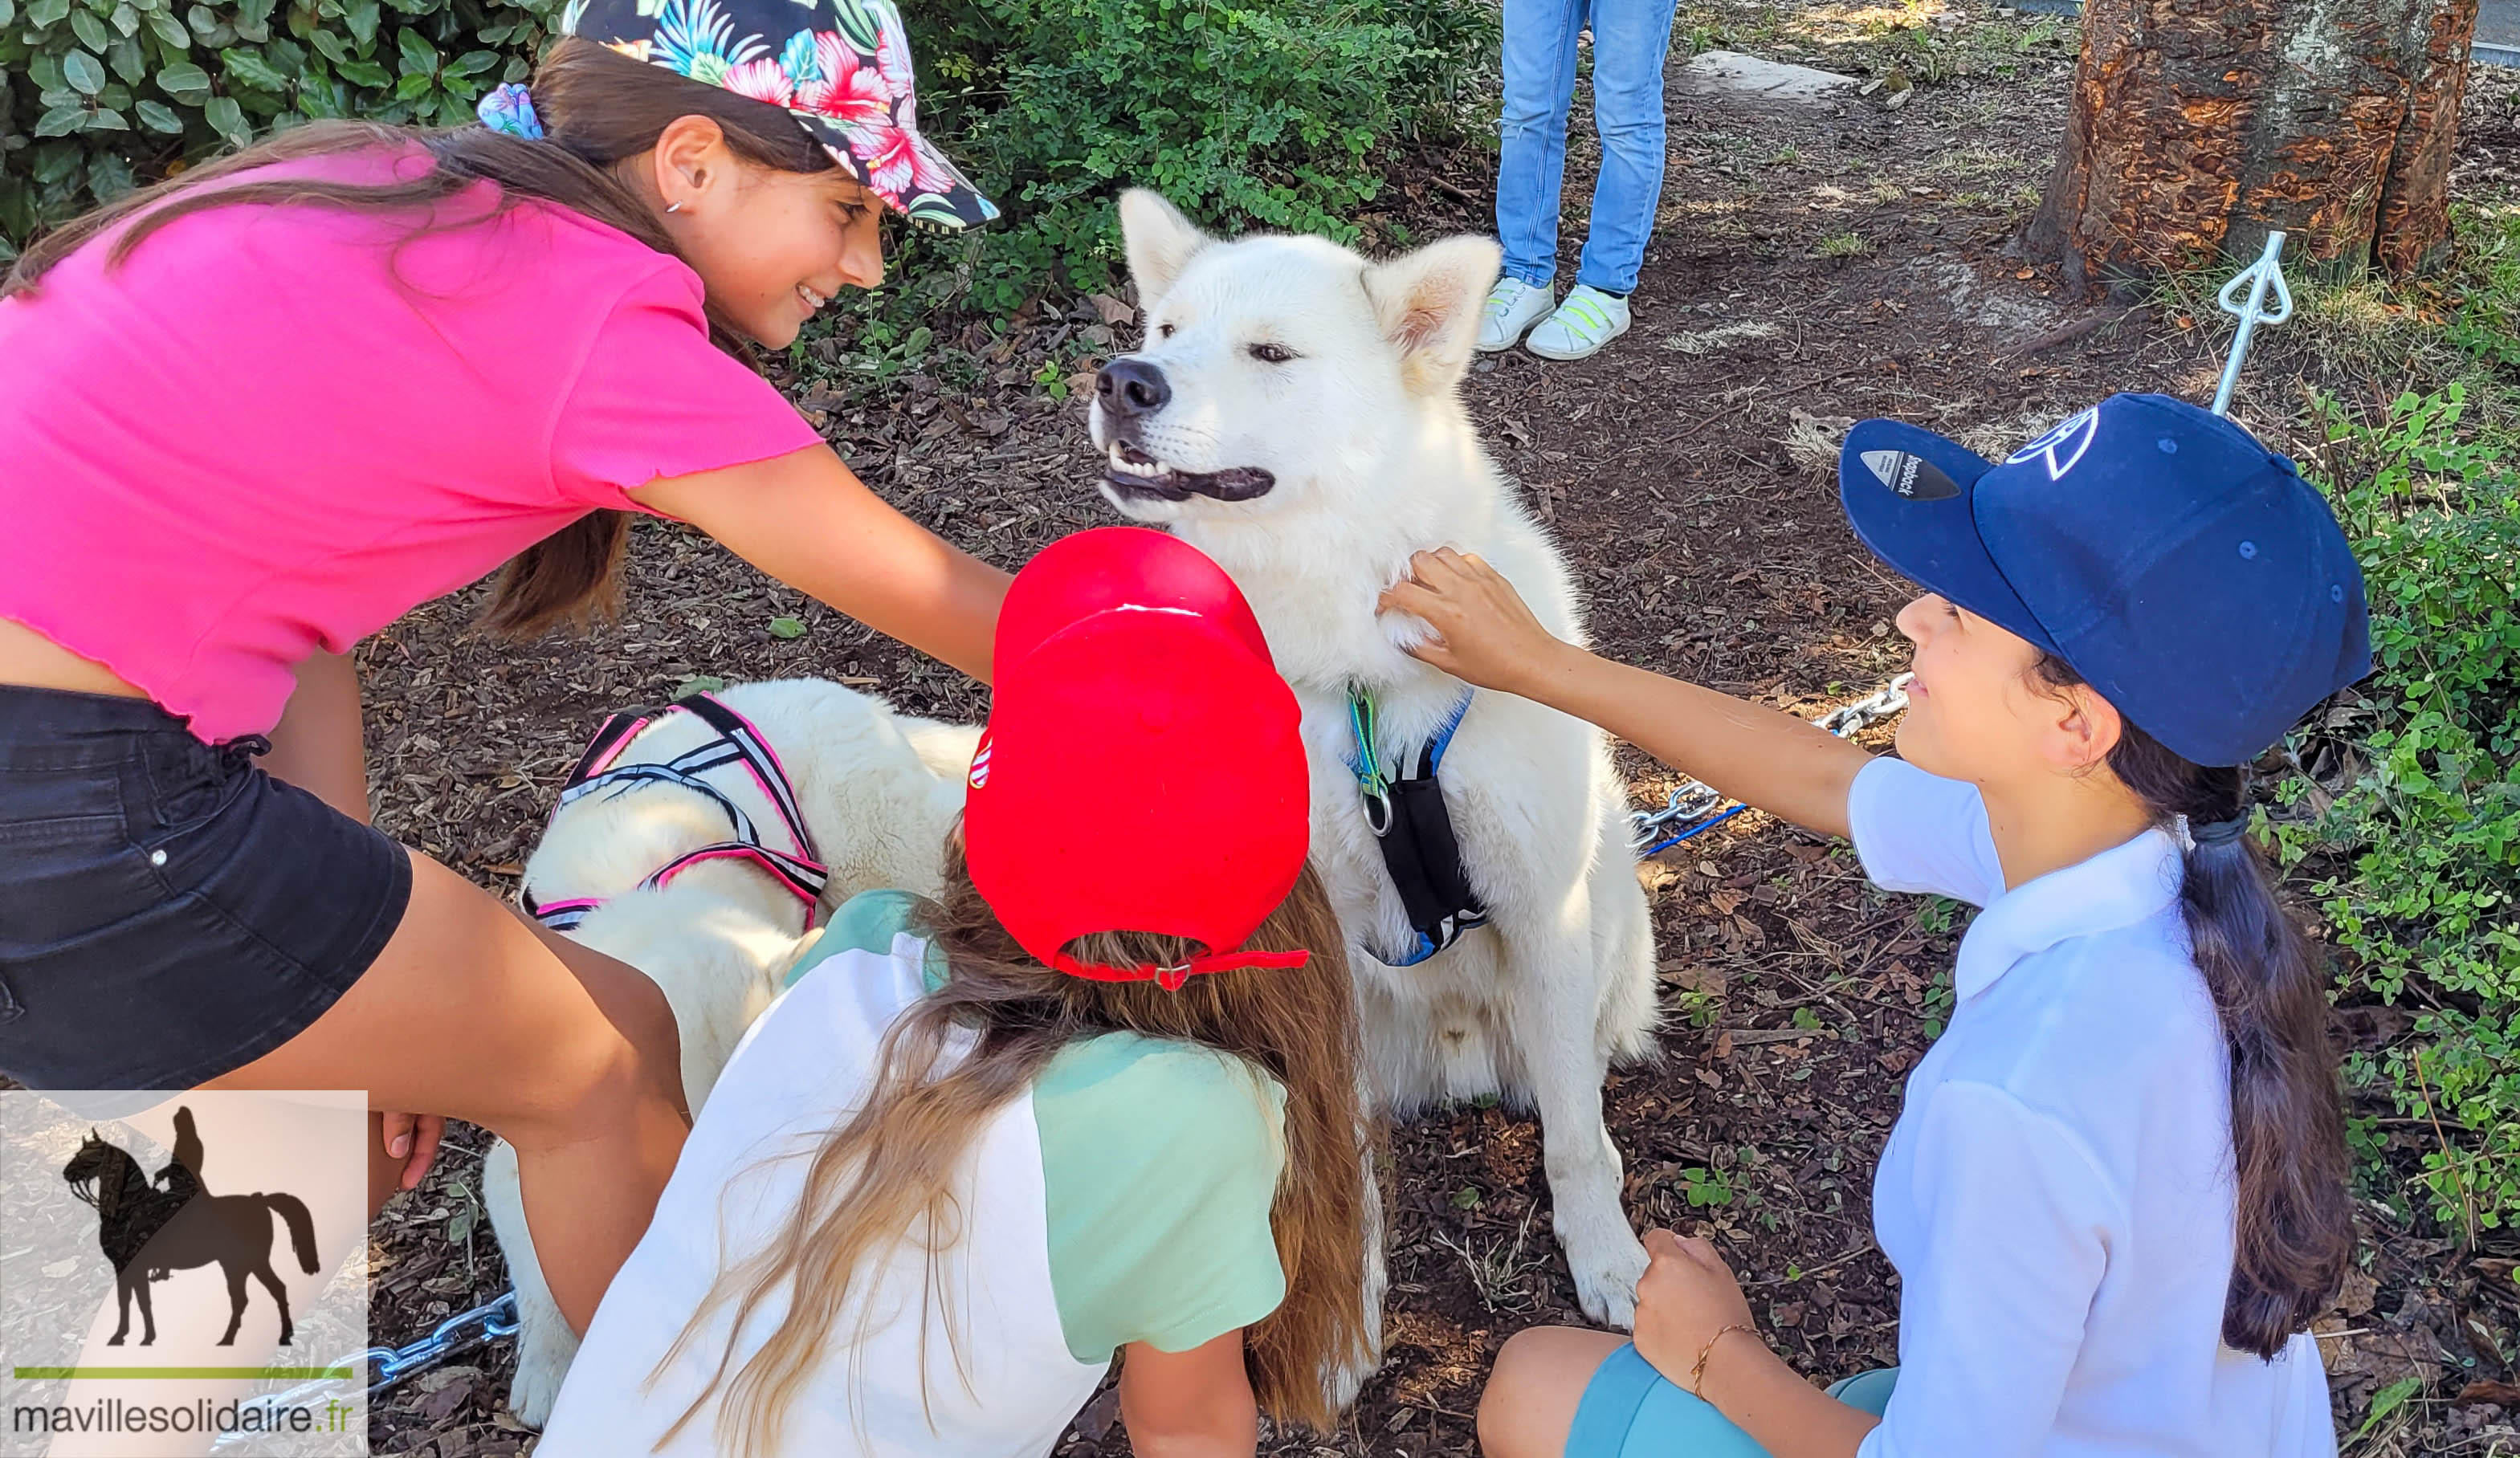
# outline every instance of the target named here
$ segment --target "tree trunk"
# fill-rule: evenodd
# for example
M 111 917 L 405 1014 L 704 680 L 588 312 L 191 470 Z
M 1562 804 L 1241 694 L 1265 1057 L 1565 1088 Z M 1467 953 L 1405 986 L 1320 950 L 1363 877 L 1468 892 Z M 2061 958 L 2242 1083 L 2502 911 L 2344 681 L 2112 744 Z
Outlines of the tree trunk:
M 2022 243 L 2032 256 L 2061 261 L 2069 284 L 2124 286 L 2166 272 L 2256 257 L 2270 229 L 2288 231 L 2287 260 L 2312 276 L 2344 277 L 2374 267 L 2401 274 L 2437 263 L 2448 242 L 2447 184 L 2479 0 L 2087 0 L 2073 106 L 2054 175 Z

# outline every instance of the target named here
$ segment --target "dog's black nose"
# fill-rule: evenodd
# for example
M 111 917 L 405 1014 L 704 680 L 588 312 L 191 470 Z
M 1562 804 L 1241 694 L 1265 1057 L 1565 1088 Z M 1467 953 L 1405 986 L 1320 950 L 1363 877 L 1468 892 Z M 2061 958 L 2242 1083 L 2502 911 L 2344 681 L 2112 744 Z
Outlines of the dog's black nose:
M 1096 385 L 1098 399 L 1105 413 L 1124 418 L 1152 414 L 1167 404 L 1172 394 L 1168 382 L 1159 369 L 1145 360 L 1124 356 L 1104 365 L 1098 374 Z

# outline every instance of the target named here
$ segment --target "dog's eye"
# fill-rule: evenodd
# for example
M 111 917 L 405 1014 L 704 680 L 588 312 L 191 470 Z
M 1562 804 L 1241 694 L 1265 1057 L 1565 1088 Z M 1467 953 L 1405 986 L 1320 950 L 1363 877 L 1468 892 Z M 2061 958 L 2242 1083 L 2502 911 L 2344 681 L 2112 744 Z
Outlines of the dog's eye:
M 1176 331 L 1175 326 L 1170 323 L 1163 323 L 1156 327 L 1157 336 L 1163 338 L 1171 338 Z
M 1284 363 L 1297 358 L 1295 352 L 1280 344 L 1269 342 L 1261 342 L 1249 346 L 1248 352 L 1253 358 L 1268 363 L 1276 364 Z

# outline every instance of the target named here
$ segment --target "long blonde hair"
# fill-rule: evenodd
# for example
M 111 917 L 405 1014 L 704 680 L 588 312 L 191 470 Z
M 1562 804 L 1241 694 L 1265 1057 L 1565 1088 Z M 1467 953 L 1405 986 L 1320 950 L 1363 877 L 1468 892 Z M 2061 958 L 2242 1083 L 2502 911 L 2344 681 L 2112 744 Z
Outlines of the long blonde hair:
M 789 1403 L 815 1371 L 857 1277 L 914 1239 L 926 1254 L 928 1301 L 943 1300 L 940 1259 L 966 1236 L 958 1195 L 966 1157 L 991 1116 L 1029 1088 L 1061 1047 L 1113 1031 L 1187 1041 L 1238 1057 L 1283 1085 L 1285 1160 L 1270 1217 L 1286 1290 L 1282 1303 L 1246 1333 L 1246 1367 L 1261 1412 L 1327 1431 L 1334 1422 L 1324 1375 L 1370 1355 L 1363 1287 L 1371 1210 L 1366 1161 L 1380 1141 L 1359 1098 L 1360 1052 L 1344 943 L 1322 882 L 1308 864 L 1286 899 L 1244 945 L 1254 950 L 1311 951 L 1304 968 L 1234 970 L 1192 977 L 1176 992 L 1149 982 L 1098 982 L 1056 972 L 1022 951 L 972 886 L 956 840 L 939 904 L 924 906 L 917 929 L 946 955 L 950 977 L 886 1031 L 864 1105 L 813 1152 L 798 1208 L 770 1245 L 724 1273 L 656 1367 L 668 1368 L 715 1310 L 733 1304 L 732 1334 L 784 1290 L 787 1314 L 759 1348 L 737 1368 L 733 1339 L 704 1389 L 658 1442 L 668 1441 L 724 1391 L 716 1436 L 721 1453 L 747 1454 L 778 1449 Z M 1065 950 L 1082 960 L 1109 965 L 1173 964 L 1201 950 L 1175 937 L 1114 931 L 1076 940 Z M 960 1348 L 950 1300 L 941 1303 L 950 1346 Z M 950 1061 L 949 1044 L 969 1038 L 968 1056 Z

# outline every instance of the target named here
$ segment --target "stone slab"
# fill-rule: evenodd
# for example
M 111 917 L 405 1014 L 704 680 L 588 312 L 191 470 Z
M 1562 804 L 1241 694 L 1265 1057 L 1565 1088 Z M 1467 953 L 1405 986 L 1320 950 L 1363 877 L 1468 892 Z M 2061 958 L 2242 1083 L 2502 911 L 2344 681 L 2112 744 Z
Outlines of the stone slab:
M 1771 102 L 1812 102 L 1829 99 L 1851 91 L 1858 83 L 1857 78 L 1809 67 L 1771 61 L 1737 52 L 1711 50 L 1694 56 L 1679 72 L 1683 83 L 1692 89 Z
M 2484 0 L 2479 12 L 2473 56 L 2479 63 L 2502 66 L 2520 66 L 2520 0 Z

